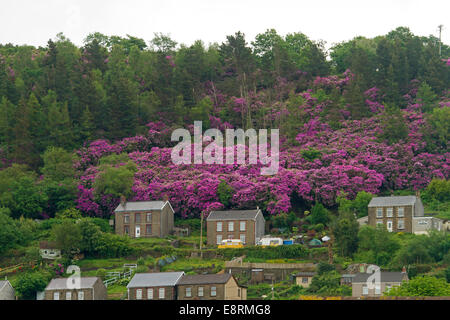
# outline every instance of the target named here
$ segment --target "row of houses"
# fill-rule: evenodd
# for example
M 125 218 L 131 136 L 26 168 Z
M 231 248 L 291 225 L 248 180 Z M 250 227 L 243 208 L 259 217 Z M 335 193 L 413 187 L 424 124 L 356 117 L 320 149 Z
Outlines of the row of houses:
M 154 273 L 136 273 L 127 285 L 127 300 L 246 300 L 247 296 L 246 287 L 240 286 L 232 275 L 228 273 L 214 274 L 187 275 L 183 272 L 158 272 Z M 70 284 L 67 278 L 60 278 L 52 279 L 44 291 L 43 300 L 107 300 L 107 290 L 102 280 L 98 277 L 82 277 L 79 285 L 75 289 Z
M 389 232 L 403 232 L 419 234 L 427 233 L 431 230 L 449 230 L 449 223 L 438 218 L 424 215 L 424 208 L 419 196 L 391 196 L 389 197 L 373 197 L 368 206 L 368 216 L 360 219 L 360 225 L 367 224 L 373 226 L 384 225 Z M 115 210 L 114 221 L 116 234 L 127 235 L 132 238 L 147 237 L 164 237 L 174 233 L 174 211 L 169 201 L 127 201 L 122 200 Z M 265 220 L 261 211 L 258 207 L 256 209 L 248 210 L 211 211 L 206 219 L 207 235 L 207 245 L 219 245 L 223 239 L 238 239 L 242 243 L 248 245 L 255 245 L 264 236 L 265 228 Z

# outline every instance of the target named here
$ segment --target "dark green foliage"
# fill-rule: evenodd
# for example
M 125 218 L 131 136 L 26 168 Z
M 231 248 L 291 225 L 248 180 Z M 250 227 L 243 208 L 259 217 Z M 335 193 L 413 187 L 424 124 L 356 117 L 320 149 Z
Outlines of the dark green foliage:
M 44 290 L 47 285 L 51 279 L 52 275 L 48 273 L 38 272 L 28 272 L 20 275 L 16 281 L 14 288 L 19 299 L 24 300 L 36 300 L 36 293 Z
M 321 224 L 325 225 L 329 222 L 330 218 L 330 214 L 328 210 L 320 203 L 316 203 L 311 209 L 311 213 L 307 218 L 307 219 L 311 224 L 315 225 L 320 223 Z
M 228 207 L 230 203 L 230 201 L 234 193 L 234 192 L 233 188 L 224 181 L 223 181 L 218 185 L 217 192 L 218 196 L 221 203 L 226 207 Z
M 355 253 L 358 247 L 358 235 L 359 225 L 353 213 L 347 212 L 343 212 L 345 213 L 340 213 L 338 217 L 334 218 L 331 229 L 335 239 L 335 244 L 341 256 L 345 256 L 350 257 Z

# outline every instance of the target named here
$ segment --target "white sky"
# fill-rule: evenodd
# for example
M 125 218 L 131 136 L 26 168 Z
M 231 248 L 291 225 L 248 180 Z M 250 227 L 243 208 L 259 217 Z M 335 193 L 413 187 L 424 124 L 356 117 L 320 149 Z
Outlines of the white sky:
M 314 40 L 322 39 L 326 41 L 328 47 L 337 42 L 349 40 L 358 35 L 369 37 L 385 34 L 399 26 L 408 26 L 415 35 L 427 36 L 431 34 L 438 35 L 437 25 L 443 24 L 442 41 L 450 45 L 450 0 L 374 0 L 370 1 L 356 0 L 319 0 L 313 1 L 289 0 L 142 0 L 2 0 L 0 8 L 0 43 L 27 44 L 38 46 L 45 46 L 48 40 L 61 32 L 78 46 L 82 45 L 84 39 L 89 33 L 97 31 L 109 35 L 124 36 L 128 34 L 150 41 L 156 31 L 168 34 L 179 43 L 191 44 L 199 38 L 206 43 L 215 42 L 222 43 L 227 35 L 233 34 L 239 30 L 245 33 L 248 42 L 252 41 L 257 33 L 261 33 L 270 28 L 275 28 L 280 35 L 293 32 L 302 32 Z

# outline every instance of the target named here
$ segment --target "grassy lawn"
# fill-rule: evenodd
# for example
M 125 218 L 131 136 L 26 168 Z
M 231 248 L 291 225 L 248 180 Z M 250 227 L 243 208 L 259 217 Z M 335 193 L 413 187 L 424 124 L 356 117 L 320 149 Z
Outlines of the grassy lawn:
M 214 272 L 218 272 L 224 268 L 225 262 L 224 260 L 216 259 L 208 259 L 192 258 L 187 259 L 179 259 L 170 264 L 166 265 L 161 268 L 161 271 L 178 271 L 193 272 L 195 273 L 200 272 L 204 269 L 213 269 Z

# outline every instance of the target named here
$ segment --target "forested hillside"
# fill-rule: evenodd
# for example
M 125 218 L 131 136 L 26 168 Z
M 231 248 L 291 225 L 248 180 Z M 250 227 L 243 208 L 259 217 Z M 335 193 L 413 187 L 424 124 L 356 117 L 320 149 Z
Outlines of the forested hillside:
M 0 206 L 14 217 L 46 218 L 78 209 L 84 215 L 108 217 L 122 196 L 137 200 L 159 199 L 168 196 L 178 216 L 196 216 L 213 208 L 250 208 L 259 205 L 268 215 L 310 208 L 316 201 L 333 208 L 340 193 L 352 199 L 361 191 L 374 194 L 423 190 L 424 199 L 433 209 L 448 210 L 450 165 L 449 154 L 450 92 L 450 47 L 442 43 L 440 55 L 438 38 L 413 35 L 407 28 L 401 27 L 385 35 L 371 39 L 360 37 L 334 45 L 327 53 L 323 43 L 310 40 L 305 34 L 295 33 L 280 36 L 272 29 L 249 40 L 240 32 L 225 38 L 222 44 L 206 45 L 199 40 L 190 46 L 180 45 L 166 35 L 157 33 L 151 42 L 130 36 L 124 38 L 96 33 L 87 36 L 83 47 L 78 47 L 60 34 L 45 47 L 0 45 Z M 280 170 L 276 176 L 260 176 L 259 165 L 173 165 L 170 159 L 171 146 L 170 135 L 174 128 L 192 128 L 193 120 L 203 120 L 203 128 L 279 128 L 281 133 Z

